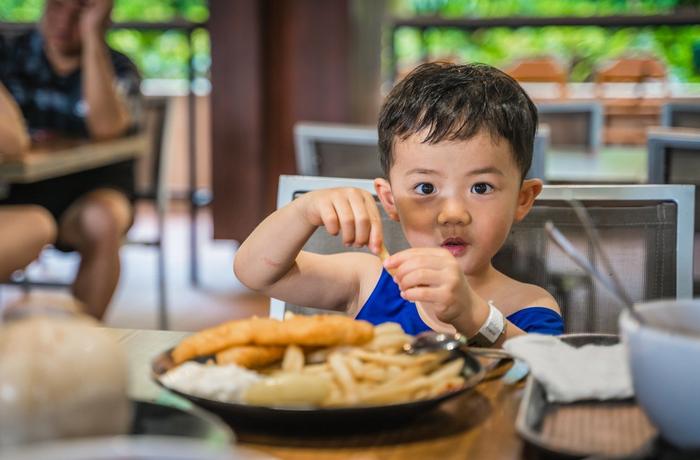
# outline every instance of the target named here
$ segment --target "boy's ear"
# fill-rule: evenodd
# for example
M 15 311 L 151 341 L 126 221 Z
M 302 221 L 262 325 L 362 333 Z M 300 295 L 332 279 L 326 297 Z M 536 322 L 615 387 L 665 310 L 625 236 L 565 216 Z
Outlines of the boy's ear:
M 399 221 L 399 216 L 396 208 L 394 199 L 389 181 L 383 178 L 378 178 L 374 180 L 374 185 L 376 193 L 383 207 L 389 218 L 395 221 Z
M 539 179 L 527 179 L 523 181 L 518 197 L 518 202 L 515 214 L 515 222 L 519 222 L 526 217 L 533 205 L 536 198 L 541 192 L 543 188 L 543 182 Z

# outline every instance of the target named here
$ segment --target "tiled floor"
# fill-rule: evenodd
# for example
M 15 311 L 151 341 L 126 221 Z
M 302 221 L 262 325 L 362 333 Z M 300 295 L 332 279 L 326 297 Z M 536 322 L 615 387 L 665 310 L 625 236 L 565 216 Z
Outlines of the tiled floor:
M 230 319 L 255 315 L 264 316 L 268 314 L 268 298 L 250 291 L 234 278 L 232 263 L 237 243 L 230 241 L 212 241 L 211 236 L 211 219 L 207 210 L 201 210 L 199 220 L 199 270 L 201 285 L 194 288 L 189 281 L 189 226 L 187 213 L 181 208 L 172 211 L 167 219 L 165 244 L 167 271 L 168 306 L 171 329 L 187 331 L 196 330 Z M 150 329 L 157 328 L 156 249 L 142 246 L 123 246 L 122 251 L 122 277 L 105 319 L 106 324 L 113 327 Z M 68 279 L 77 262 L 77 256 L 60 254 L 52 251 L 42 256 L 43 262 L 33 269 L 63 275 L 68 272 Z M 145 208 L 138 211 L 136 224 L 131 231 L 134 236 L 154 231 L 154 214 Z M 11 302 L 21 295 L 17 288 L 2 286 L 0 304 Z

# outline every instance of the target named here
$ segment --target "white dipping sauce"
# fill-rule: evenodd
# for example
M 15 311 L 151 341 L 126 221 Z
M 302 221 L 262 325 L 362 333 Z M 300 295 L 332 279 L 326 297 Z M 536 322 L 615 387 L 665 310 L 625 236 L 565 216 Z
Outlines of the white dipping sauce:
M 188 361 L 160 376 L 160 381 L 166 386 L 175 390 L 191 395 L 223 402 L 232 402 L 237 403 L 242 402 L 243 395 L 250 385 L 262 379 L 258 373 L 233 364 L 221 365 L 205 365 L 200 363 Z

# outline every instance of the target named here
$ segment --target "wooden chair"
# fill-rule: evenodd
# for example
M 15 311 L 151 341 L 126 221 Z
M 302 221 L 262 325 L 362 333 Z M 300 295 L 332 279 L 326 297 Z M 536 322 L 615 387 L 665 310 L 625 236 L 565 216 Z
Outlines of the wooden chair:
M 595 76 L 596 88 L 596 92 L 599 97 L 604 97 L 602 84 L 615 83 L 636 83 L 636 96 L 640 98 L 646 96 L 642 84 L 651 81 L 661 81 L 664 85 L 664 95 L 667 95 L 669 91 L 667 83 L 667 72 L 665 64 L 657 58 L 652 56 L 641 56 L 639 57 L 632 57 L 622 58 L 612 61 L 598 70 Z
M 558 84 L 560 93 L 558 97 L 563 98 L 567 97 L 567 90 L 568 72 L 560 62 L 552 57 L 541 57 L 537 58 L 530 58 L 522 60 L 503 70 L 519 82 L 528 83 L 554 83 Z

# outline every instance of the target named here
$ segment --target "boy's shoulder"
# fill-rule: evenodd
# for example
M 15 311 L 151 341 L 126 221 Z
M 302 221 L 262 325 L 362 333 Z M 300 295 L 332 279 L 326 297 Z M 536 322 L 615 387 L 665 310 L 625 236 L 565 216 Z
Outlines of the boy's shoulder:
M 499 293 L 494 300 L 497 306 L 502 309 L 503 313 L 508 315 L 527 307 L 542 307 L 549 308 L 559 313 L 560 309 L 557 302 L 551 294 L 540 286 L 535 285 L 518 281 L 501 273 L 502 277 L 499 281 Z

